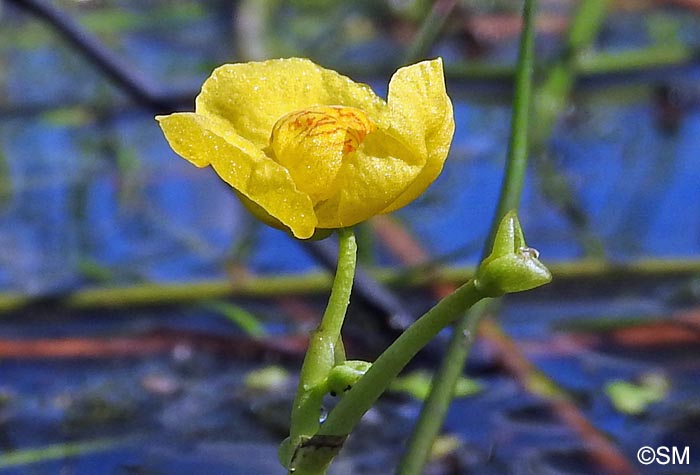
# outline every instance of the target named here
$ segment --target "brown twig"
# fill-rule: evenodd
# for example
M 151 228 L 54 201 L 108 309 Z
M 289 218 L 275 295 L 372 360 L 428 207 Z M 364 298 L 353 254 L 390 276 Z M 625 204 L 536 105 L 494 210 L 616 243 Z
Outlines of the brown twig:
M 244 359 L 298 359 L 303 356 L 307 343 L 307 338 L 295 336 L 278 336 L 260 339 L 243 336 L 225 336 L 202 332 L 179 330 L 163 329 L 141 334 L 116 337 L 78 337 L 19 339 L 0 339 L 0 359 L 33 359 L 143 357 L 148 355 L 166 353 L 170 352 L 181 346 L 198 350 L 228 355 Z

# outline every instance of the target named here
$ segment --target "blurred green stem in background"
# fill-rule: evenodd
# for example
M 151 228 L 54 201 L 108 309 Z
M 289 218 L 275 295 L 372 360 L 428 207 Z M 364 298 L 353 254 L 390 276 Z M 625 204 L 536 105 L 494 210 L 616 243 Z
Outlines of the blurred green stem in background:
M 10 170 L 7 155 L 0 149 L 0 210 L 4 210 L 11 200 L 13 193 L 13 185 L 10 174 Z
M 564 49 L 557 59 L 549 66 L 542 85 L 537 88 L 533 105 L 533 113 L 536 118 L 531 124 L 531 134 L 532 148 L 536 151 L 545 147 L 559 114 L 565 109 L 576 77 L 576 69 L 577 61 L 582 58 L 597 35 L 605 18 L 609 0 L 587 0 L 582 2 L 570 26 Z
M 698 53 L 685 45 L 678 45 L 671 48 L 666 45 L 653 45 L 635 49 L 607 52 L 585 51 L 575 57 L 572 63 L 578 76 L 593 79 L 599 76 L 618 74 L 633 74 L 638 71 L 646 73 L 651 69 L 677 66 L 687 64 L 695 59 Z M 459 61 L 451 63 L 445 65 L 446 78 L 455 80 L 490 81 L 510 81 L 517 71 L 509 64 L 496 64 L 484 61 L 475 60 L 473 61 Z
M 413 432 L 409 440 L 398 470 L 399 475 L 420 475 L 427 462 L 434 442 L 441 428 L 448 409 L 453 397 L 455 385 L 462 373 L 482 317 L 486 315 L 487 303 L 481 303 L 464 314 L 456 323 L 442 363 L 435 375 L 430 393 L 425 403 Z M 482 254 L 482 259 L 486 256 L 494 243 L 503 217 L 510 211 L 518 208 L 528 157 L 528 136 L 532 89 L 532 76 L 534 65 L 534 48 L 536 0 L 526 0 L 523 9 L 523 24 L 516 75 L 510 139 L 504 180 L 502 184 L 499 201 L 488 238 Z
M 37 448 L 11 451 L 0 454 L 0 469 L 8 469 L 36 463 L 44 463 L 53 460 L 59 460 L 97 452 L 113 450 L 134 441 L 134 438 L 116 439 L 111 439 L 99 439 L 82 442 L 63 443 Z
M 50 304 L 54 309 L 78 310 L 83 309 L 141 307 L 195 303 L 208 300 L 235 297 L 265 297 L 285 295 L 308 295 L 326 292 L 331 288 L 332 280 L 325 272 L 312 272 L 293 276 L 259 276 L 243 277 L 237 280 L 225 279 L 185 283 L 143 283 L 121 286 L 102 286 L 83 289 L 50 298 L 17 292 L 0 293 L 0 316 L 18 312 L 34 305 Z M 612 262 L 597 258 L 585 258 L 574 261 L 554 263 L 547 265 L 557 282 L 604 281 L 614 284 L 632 278 L 662 279 L 669 278 L 692 279 L 700 274 L 700 260 L 684 258 L 672 259 L 640 259 L 628 262 Z M 434 281 L 449 283 L 465 282 L 474 276 L 476 269 L 471 266 L 450 267 L 422 265 L 401 269 L 375 268 L 368 273 L 379 282 L 399 290 L 406 290 L 427 285 Z
M 401 65 L 411 64 L 420 60 L 428 55 L 431 47 L 443 30 L 456 6 L 456 0 L 435 0 L 432 6 L 415 37 L 405 52 L 402 60 Z
M 579 62 L 584 58 L 601 28 L 607 13 L 610 0 L 585 0 L 580 5 L 570 26 L 564 48 L 557 59 L 549 66 L 541 86 L 537 88 L 533 105 L 533 119 L 530 130 L 535 168 L 540 182 L 540 187 L 545 196 L 562 211 L 564 215 L 572 224 L 585 253 L 589 255 L 604 257 L 603 243 L 589 230 L 587 214 L 581 207 L 575 191 L 565 176 L 560 173 L 548 152 L 548 142 L 559 117 L 568 107 L 571 93 L 578 73 L 577 68 Z
M 258 317 L 241 307 L 230 302 L 219 300 L 211 300 L 202 302 L 201 306 L 205 309 L 221 315 L 233 323 L 243 331 L 247 335 L 254 338 L 263 338 L 266 334 L 265 327 Z

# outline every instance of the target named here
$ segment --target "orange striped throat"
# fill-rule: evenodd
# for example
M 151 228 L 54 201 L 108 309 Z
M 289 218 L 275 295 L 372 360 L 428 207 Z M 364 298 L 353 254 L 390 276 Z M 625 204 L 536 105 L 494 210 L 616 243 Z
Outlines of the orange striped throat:
M 271 134 L 269 151 L 272 158 L 288 170 L 299 189 L 309 194 L 314 202 L 326 199 L 336 191 L 334 186 L 344 158 L 356 152 L 366 137 L 377 128 L 364 111 L 353 107 L 318 105 L 286 114 L 277 120 Z

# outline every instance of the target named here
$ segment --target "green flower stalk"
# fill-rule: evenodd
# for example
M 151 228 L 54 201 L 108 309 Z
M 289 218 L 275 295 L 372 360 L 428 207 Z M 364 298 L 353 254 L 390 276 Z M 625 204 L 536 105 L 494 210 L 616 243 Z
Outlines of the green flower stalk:
M 337 271 L 326 310 L 318 327 L 310 336 L 309 345 L 302 368 L 298 387 L 292 410 L 290 432 L 290 436 L 281 444 L 279 454 L 280 462 L 291 471 L 291 465 L 298 447 L 315 435 L 319 428 L 323 396 L 329 391 L 328 379 L 334 367 L 339 364 L 343 364 L 345 358 L 341 335 L 341 331 L 349 301 L 355 273 L 357 248 L 354 232 L 349 228 L 343 228 L 338 231 L 339 239 L 339 250 Z M 334 374 L 333 381 L 338 378 Z
M 438 333 L 453 322 L 476 303 L 484 298 L 531 289 L 547 283 L 551 280 L 551 274 L 539 260 L 537 251 L 526 247 L 521 227 L 515 212 L 508 212 L 500 223 L 491 253 L 481 264 L 476 276 L 440 302 L 415 322 L 388 347 L 371 366 L 367 365 L 366 371 L 347 392 L 312 438 L 306 439 L 295 447 L 289 469 L 296 475 L 323 475 L 332 460 L 340 450 L 345 440 L 365 413 L 388 388 L 391 383 L 411 359 Z

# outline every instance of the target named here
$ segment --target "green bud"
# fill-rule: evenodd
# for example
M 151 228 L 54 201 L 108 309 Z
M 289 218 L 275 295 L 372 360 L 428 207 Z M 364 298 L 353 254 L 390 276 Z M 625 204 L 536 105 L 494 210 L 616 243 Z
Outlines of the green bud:
M 338 395 L 342 395 L 354 385 L 360 377 L 364 375 L 372 364 L 369 362 L 358 360 L 347 360 L 341 364 L 334 366 L 329 373 L 327 381 L 328 390 L 333 396 Z
M 502 218 L 496 233 L 491 254 L 481 263 L 477 271 L 475 285 L 480 292 L 489 297 L 497 297 L 505 294 L 529 290 L 551 282 L 551 272 L 539 261 L 539 252 L 535 249 L 528 247 L 525 241 L 520 223 L 515 211 L 510 211 Z

